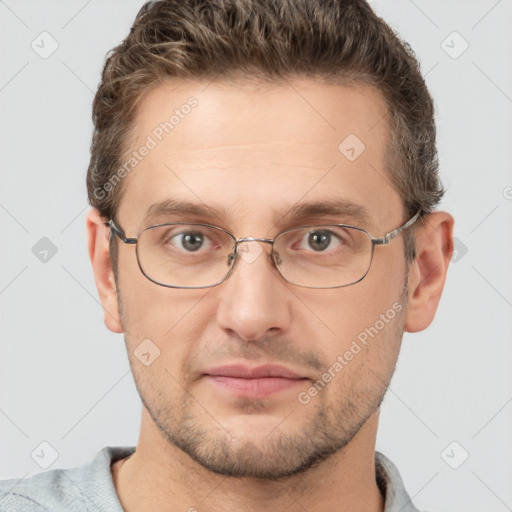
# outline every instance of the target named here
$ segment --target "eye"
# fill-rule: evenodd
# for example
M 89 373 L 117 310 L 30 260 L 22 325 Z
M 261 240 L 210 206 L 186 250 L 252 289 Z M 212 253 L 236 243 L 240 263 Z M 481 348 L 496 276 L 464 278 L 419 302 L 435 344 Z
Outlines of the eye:
M 322 251 L 328 248 L 331 243 L 332 239 L 332 234 L 327 231 L 316 231 L 308 233 L 308 246 L 312 248 L 313 250 L 318 251 Z
M 188 251 L 193 252 L 197 251 L 203 246 L 205 239 L 204 234 L 197 232 L 187 232 L 185 233 L 180 233 L 172 237 L 171 240 L 176 240 L 176 242 L 180 248 L 182 247 Z
M 298 242 L 294 244 L 293 249 L 302 250 L 311 252 L 311 251 L 319 253 L 333 251 L 345 246 L 348 242 L 340 231 L 339 233 L 326 229 L 319 229 L 311 230 L 304 232 L 300 232 L 300 238 Z
M 167 247 L 184 252 L 192 253 L 207 249 L 215 248 L 216 246 L 211 236 L 199 229 L 187 229 L 176 232 L 176 229 L 172 229 L 167 231 L 162 238 L 161 242 L 164 247 Z
M 332 249 L 336 247 L 341 243 L 339 237 L 332 232 L 327 230 L 316 230 L 308 233 L 308 237 L 307 242 L 309 247 L 310 247 L 315 251 L 324 251 L 330 248 Z

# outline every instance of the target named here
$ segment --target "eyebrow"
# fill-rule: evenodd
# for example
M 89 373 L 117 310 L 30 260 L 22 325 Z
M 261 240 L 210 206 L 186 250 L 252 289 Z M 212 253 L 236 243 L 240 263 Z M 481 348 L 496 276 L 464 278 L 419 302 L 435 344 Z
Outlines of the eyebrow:
M 346 199 L 332 199 L 328 200 L 307 203 L 301 203 L 293 206 L 284 216 L 289 217 L 295 220 L 300 220 L 309 218 L 328 217 L 333 217 L 354 222 L 362 226 L 366 226 L 372 223 L 371 215 L 369 211 L 363 206 Z
M 346 199 L 339 198 L 319 201 L 300 203 L 294 205 L 283 213 L 276 213 L 275 218 L 276 223 L 283 223 L 283 219 L 293 222 L 298 222 L 325 217 L 336 218 L 336 223 L 348 221 L 356 223 L 358 227 L 367 227 L 373 223 L 370 212 L 363 206 Z M 184 217 L 189 216 L 221 220 L 229 218 L 226 209 L 222 207 L 215 209 L 204 204 L 200 204 L 187 201 L 180 201 L 173 199 L 168 199 L 151 205 L 147 210 L 144 219 L 145 226 L 157 217 L 176 216 Z
M 199 204 L 186 201 L 180 201 L 172 199 L 168 199 L 152 205 L 147 209 L 144 219 L 145 223 L 149 222 L 156 217 L 176 215 L 181 216 L 189 216 L 214 218 L 221 218 L 226 216 L 226 211 L 222 207 L 219 212 L 204 204 Z

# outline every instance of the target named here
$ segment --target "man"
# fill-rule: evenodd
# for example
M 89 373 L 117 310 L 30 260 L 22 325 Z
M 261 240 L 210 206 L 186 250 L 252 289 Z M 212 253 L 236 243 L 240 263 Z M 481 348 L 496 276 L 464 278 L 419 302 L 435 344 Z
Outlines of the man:
M 375 448 L 379 409 L 395 368 L 403 332 L 420 332 L 432 322 L 441 296 L 452 251 L 453 217 L 435 209 L 444 192 L 439 182 L 432 102 L 413 54 L 363 0 L 159 1 L 144 4 L 127 38 L 108 57 L 92 109 L 95 126 L 87 182 L 91 206 L 87 221 L 89 251 L 108 329 L 124 335 L 130 364 L 143 405 L 139 442 L 136 447 L 106 447 L 84 468 L 48 471 L 14 485 L 2 483 L 1 510 L 218 511 L 415 511 L 395 465 Z

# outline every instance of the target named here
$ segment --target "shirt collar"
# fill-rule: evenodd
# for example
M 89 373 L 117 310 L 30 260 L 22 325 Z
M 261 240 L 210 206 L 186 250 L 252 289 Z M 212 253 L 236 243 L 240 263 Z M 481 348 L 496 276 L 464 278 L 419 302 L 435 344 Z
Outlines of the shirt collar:
M 385 500 L 384 512 L 420 512 L 414 505 L 406 490 L 398 469 L 391 461 L 391 460 L 381 453 L 376 451 L 375 454 L 376 476 L 377 483 Z

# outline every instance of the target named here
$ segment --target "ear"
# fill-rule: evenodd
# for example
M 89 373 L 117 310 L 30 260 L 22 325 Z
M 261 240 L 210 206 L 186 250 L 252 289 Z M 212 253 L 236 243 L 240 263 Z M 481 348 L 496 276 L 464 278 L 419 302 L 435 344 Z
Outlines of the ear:
M 410 264 L 409 281 L 409 292 L 406 319 L 404 329 L 408 332 L 417 332 L 426 329 L 433 321 L 442 293 L 449 263 L 453 253 L 453 233 L 454 219 L 448 212 L 435 212 L 426 216 L 418 222 L 419 226 L 415 231 L 417 251 L 417 258 Z
M 97 209 L 92 209 L 87 213 L 86 225 L 88 240 L 88 248 L 94 274 L 96 285 L 104 311 L 104 321 L 107 328 L 115 333 L 123 333 L 123 328 L 119 312 L 117 292 L 117 288 L 115 282 L 109 252 L 109 240 L 110 230 L 104 223 L 107 221 L 101 217 Z

